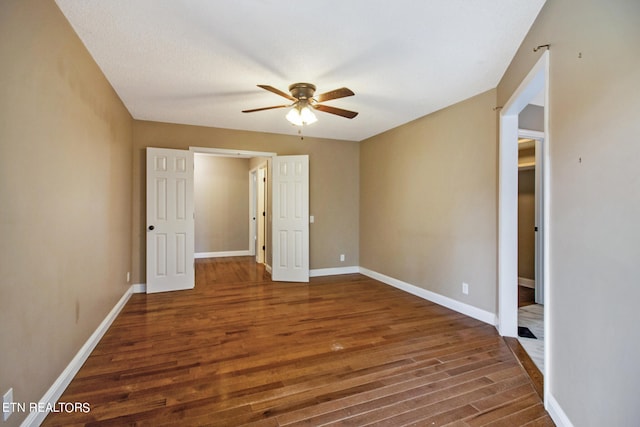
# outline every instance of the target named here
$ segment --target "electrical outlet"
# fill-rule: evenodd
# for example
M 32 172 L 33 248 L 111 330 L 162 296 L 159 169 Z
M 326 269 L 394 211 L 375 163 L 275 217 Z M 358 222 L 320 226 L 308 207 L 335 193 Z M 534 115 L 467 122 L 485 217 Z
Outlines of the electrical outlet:
M 2 407 L 3 411 L 3 419 L 5 422 L 9 418 L 13 411 L 13 390 L 11 387 L 3 396 L 3 403 Z
M 312 215 L 309 217 L 310 223 L 314 223 L 315 219 L 316 218 Z
M 468 295 L 469 293 L 469 287 L 468 283 L 464 282 L 462 284 L 462 290 L 463 294 Z
M 340 261 L 343 262 L 345 261 L 345 254 L 340 254 Z
M 128 284 L 130 281 L 130 272 L 127 272 L 126 279 Z

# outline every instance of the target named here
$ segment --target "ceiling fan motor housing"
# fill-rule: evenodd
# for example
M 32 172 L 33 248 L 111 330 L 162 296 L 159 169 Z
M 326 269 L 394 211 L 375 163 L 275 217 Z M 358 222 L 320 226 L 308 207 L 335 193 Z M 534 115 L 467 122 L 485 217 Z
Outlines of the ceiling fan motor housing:
M 299 100 L 312 99 L 316 89 L 315 85 L 308 83 L 295 83 L 291 85 L 290 84 L 289 89 L 291 95 Z

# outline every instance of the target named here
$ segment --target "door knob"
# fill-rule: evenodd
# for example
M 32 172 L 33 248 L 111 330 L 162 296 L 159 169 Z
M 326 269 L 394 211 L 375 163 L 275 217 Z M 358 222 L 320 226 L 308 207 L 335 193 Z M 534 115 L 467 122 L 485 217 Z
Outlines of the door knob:
M 151 231 L 154 230 L 155 227 L 152 225 L 151 225 L 147 228 Z

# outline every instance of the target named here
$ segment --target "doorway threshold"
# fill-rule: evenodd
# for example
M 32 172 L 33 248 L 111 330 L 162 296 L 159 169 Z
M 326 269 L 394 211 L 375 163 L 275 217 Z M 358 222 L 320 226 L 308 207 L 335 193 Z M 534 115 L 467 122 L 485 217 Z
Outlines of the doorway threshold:
M 544 400 L 543 392 L 544 388 L 544 380 L 543 375 L 526 351 L 517 338 L 509 337 L 504 337 L 505 342 L 511 351 L 528 375 L 533 387 L 542 400 Z

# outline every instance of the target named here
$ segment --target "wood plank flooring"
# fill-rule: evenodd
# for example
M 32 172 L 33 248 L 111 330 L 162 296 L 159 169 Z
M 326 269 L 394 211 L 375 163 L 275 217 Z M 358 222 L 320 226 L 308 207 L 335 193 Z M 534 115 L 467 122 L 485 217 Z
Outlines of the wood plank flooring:
M 207 425 L 218 426 L 304 426 L 337 425 L 354 426 L 376 425 L 387 426 L 553 426 L 529 378 L 495 328 L 358 274 L 316 278 L 310 284 L 272 283 L 268 274 L 249 257 L 197 260 L 195 290 L 149 295 L 134 295 L 61 397 L 60 402 L 89 402 L 90 413 L 52 413 L 42 425 L 159 426 Z

